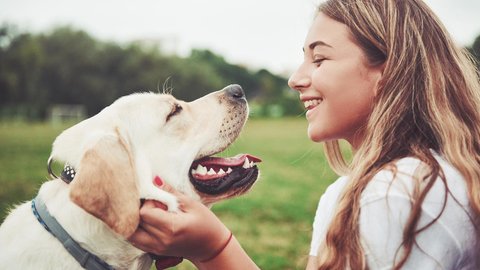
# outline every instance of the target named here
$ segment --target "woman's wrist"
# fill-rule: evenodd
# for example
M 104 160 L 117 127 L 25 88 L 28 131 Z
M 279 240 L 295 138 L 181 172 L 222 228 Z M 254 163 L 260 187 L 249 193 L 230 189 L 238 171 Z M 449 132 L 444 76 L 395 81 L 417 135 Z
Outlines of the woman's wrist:
M 199 261 L 192 261 L 196 266 L 200 270 L 216 269 L 243 270 L 257 270 L 259 269 L 243 249 L 233 234 L 232 236 L 226 244 L 218 254 L 209 260 Z
M 205 263 L 210 261 L 214 259 L 222 253 L 229 244 L 230 243 L 232 238 L 233 238 L 233 234 L 230 230 L 229 233 L 229 235 L 226 241 L 218 248 L 217 249 L 214 253 L 207 258 L 200 261 L 201 263 Z

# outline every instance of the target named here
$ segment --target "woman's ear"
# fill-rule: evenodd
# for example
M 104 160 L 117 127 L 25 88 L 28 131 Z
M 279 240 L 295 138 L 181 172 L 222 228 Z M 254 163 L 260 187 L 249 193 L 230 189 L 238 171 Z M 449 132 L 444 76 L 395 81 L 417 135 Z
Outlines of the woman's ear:
M 122 138 L 117 129 L 115 134 L 108 134 L 97 136 L 89 143 L 80 160 L 75 178 L 70 185 L 70 197 L 73 202 L 94 216 L 100 219 L 109 226 L 112 230 L 126 238 L 128 238 L 136 229 L 139 223 L 139 214 L 140 202 L 139 193 L 137 185 L 137 175 L 135 170 L 134 161 L 128 143 Z
M 377 73 L 375 85 L 374 94 L 376 97 L 378 94 L 380 83 L 383 78 L 384 72 L 386 66 L 386 62 L 383 63 L 377 67 Z

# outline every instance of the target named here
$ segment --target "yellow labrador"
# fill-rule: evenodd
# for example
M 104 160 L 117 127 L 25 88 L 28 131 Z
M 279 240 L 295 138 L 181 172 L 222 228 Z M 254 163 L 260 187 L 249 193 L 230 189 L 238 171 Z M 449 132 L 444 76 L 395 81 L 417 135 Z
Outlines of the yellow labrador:
M 62 132 L 53 143 L 51 158 L 69 165 L 60 177 L 44 183 L 33 203 L 27 202 L 15 208 L 0 227 L 0 269 L 149 269 L 152 261 L 149 255 L 133 246 L 125 240 L 135 231 L 139 223 L 139 210 L 142 199 L 153 199 L 166 204 L 171 212 L 177 210 L 177 201 L 173 195 L 155 187 L 151 181 L 156 176 L 186 194 L 207 204 L 245 193 L 258 178 L 259 171 L 255 163 L 261 161 L 253 156 L 244 154 L 229 158 L 210 157 L 229 146 L 238 136 L 247 119 L 248 107 L 243 91 L 239 85 L 230 85 L 219 91 L 215 92 L 189 103 L 178 100 L 169 94 L 139 93 L 122 97 L 96 115 Z M 59 235 L 54 236 L 55 227 L 61 227 Z M 48 225 L 56 222 L 60 225 Z

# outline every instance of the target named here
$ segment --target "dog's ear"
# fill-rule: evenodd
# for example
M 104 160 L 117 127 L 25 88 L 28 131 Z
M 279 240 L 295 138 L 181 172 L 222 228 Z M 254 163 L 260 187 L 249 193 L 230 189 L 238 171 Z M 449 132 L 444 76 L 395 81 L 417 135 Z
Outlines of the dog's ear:
M 70 185 L 70 197 L 72 201 L 92 215 L 100 219 L 117 233 L 127 238 L 135 231 L 139 223 L 139 214 L 140 202 L 133 157 L 128 143 L 122 138 L 117 130 L 116 134 L 103 135 L 97 137 L 91 142 L 82 155 L 75 178 Z

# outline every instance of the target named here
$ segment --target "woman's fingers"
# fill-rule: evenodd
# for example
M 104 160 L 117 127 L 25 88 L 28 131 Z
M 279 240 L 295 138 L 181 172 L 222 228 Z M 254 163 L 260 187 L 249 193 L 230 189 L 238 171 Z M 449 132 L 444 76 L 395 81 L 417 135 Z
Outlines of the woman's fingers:
M 138 248 L 149 252 L 159 254 L 164 248 L 164 240 L 167 240 L 171 238 L 172 231 L 173 213 L 167 211 L 157 206 L 158 202 L 151 200 L 145 201 L 140 211 L 141 222 L 135 233 L 127 239 Z
M 172 252 L 176 252 L 175 251 L 172 246 L 172 242 L 173 236 L 171 232 L 165 232 L 153 226 L 144 222 L 128 240 L 135 246 L 140 249 L 154 254 L 173 255 Z
M 155 249 L 158 247 L 158 243 L 155 238 L 143 229 L 142 228 L 138 228 L 133 235 L 131 235 L 128 239 L 128 241 L 134 245 L 136 247 L 147 252 L 153 253 L 157 253 Z
M 172 187 L 172 186 L 162 180 L 158 180 L 160 179 L 158 177 L 154 177 L 156 178 L 153 180 L 154 185 L 159 188 L 163 189 L 163 190 L 173 194 L 174 195 L 179 195 L 183 194 Z
M 158 181 L 154 180 L 154 185 L 160 188 L 165 191 L 170 193 L 177 197 L 181 211 L 185 211 L 187 207 L 188 208 L 193 200 L 191 198 L 180 192 L 167 183 L 162 181 L 161 184 Z
M 158 185 L 158 184 L 154 182 L 156 185 L 158 187 L 166 191 L 175 195 L 179 194 L 181 192 L 179 192 L 170 185 L 164 181 L 162 185 Z
M 141 208 L 140 211 L 140 217 L 142 222 L 142 226 L 146 224 L 151 225 L 161 230 L 166 228 L 171 229 L 172 224 L 175 218 L 174 217 L 178 213 L 169 212 L 163 209 L 156 206 L 157 202 L 153 201 L 147 200 Z

